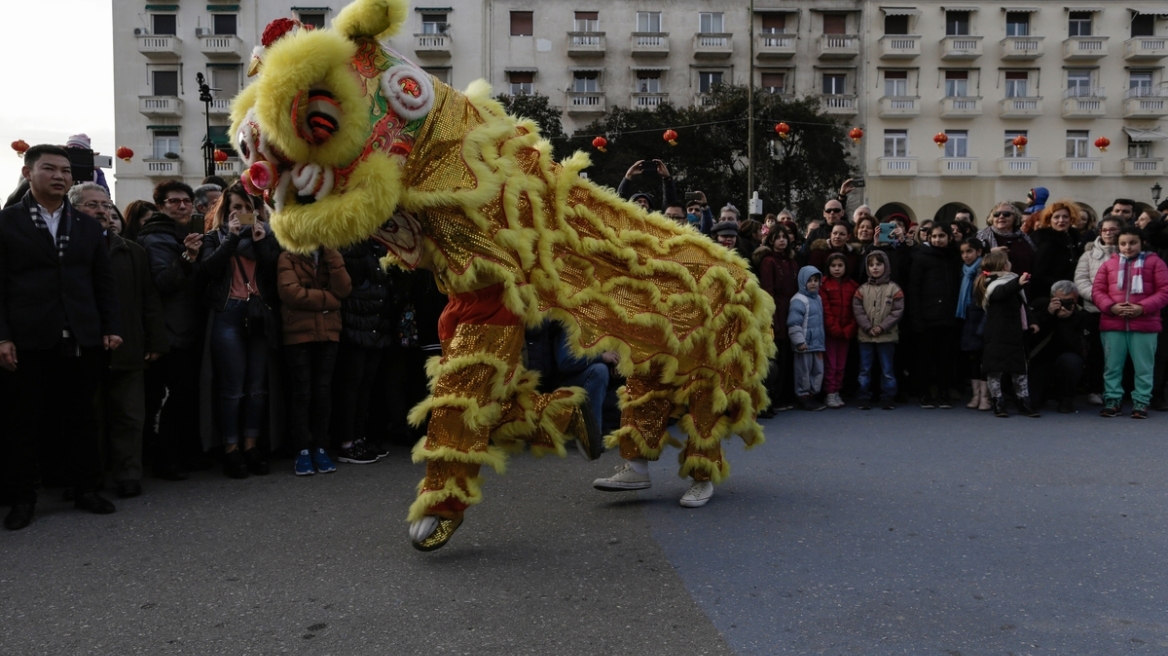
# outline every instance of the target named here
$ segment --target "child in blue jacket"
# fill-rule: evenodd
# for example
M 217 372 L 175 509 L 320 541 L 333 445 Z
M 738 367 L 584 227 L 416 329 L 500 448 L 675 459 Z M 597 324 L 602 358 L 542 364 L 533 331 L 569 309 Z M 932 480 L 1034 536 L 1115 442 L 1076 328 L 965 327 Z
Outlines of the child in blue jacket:
M 794 355 L 795 390 L 800 408 L 804 410 L 822 410 L 825 406 L 814 401 L 814 395 L 819 393 L 822 384 L 824 371 L 823 359 L 826 348 L 826 335 L 823 308 L 818 292 L 822 276 L 816 267 L 806 265 L 798 272 L 798 284 L 799 292 L 792 297 L 787 319 L 788 331 Z

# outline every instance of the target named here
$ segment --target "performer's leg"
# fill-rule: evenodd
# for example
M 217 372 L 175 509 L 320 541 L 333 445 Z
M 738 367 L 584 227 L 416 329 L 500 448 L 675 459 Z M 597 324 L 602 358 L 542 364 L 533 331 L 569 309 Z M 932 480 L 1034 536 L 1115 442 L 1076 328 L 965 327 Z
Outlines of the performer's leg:
M 595 488 L 606 491 L 617 491 L 643 489 L 651 486 L 647 462 L 657 460 L 668 443 L 680 446 L 679 442 L 668 435 L 668 422 L 674 411 L 673 395 L 676 390 L 661 383 L 655 371 L 646 376 L 635 375 L 628 378 L 625 387 L 620 391 L 622 412 L 620 428 L 605 439 L 608 447 L 619 447 L 621 456 L 624 461 L 612 477 L 597 479 L 593 482 Z

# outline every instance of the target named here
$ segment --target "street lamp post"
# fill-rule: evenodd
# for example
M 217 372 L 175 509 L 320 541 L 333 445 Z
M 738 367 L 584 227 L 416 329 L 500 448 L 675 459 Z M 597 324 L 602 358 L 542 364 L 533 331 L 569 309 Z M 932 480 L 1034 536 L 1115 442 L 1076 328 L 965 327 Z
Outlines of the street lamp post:
M 206 82 L 202 73 L 196 73 L 196 80 L 199 91 L 199 100 L 204 103 L 205 109 L 205 137 L 202 146 L 205 176 L 208 177 L 215 174 L 214 152 L 215 148 L 210 135 L 210 114 L 209 109 L 211 103 L 214 99 L 211 93 L 213 90 Z
M 1162 188 L 1160 184 L 1156 182 L 1151 188 L 1152 195 L 1154 204 L 1158 204 L 1161 196 Z

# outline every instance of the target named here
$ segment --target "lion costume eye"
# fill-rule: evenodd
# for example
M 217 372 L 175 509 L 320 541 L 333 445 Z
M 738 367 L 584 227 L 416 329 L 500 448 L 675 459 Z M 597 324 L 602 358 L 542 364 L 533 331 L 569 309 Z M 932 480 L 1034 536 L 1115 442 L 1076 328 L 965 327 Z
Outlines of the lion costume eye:
M 315 145 L 320 145 L 326 142 L 336 133 L 340 126 L 341 110 L 340 105 L 331 92 L 323 89 L 312 89 L 308 91 L 303 113 L 296 106 L 304 95 L 298 95 L 294 102 L 294 110 L 298 115 L 297 127 L 301 137 L 306 141 Z

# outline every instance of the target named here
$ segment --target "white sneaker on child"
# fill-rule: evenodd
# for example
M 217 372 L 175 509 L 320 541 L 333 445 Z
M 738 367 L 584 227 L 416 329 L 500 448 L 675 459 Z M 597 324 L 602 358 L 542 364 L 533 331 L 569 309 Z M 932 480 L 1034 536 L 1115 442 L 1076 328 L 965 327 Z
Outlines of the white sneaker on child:
M 622 491 L 646 489 L 651 487 L 649 472 L 639 473 L 631 462 L 626 460 L 618 467 L 615 474 L 606 478 L 595 479 L 593 483 L 594 488 L 605 491 Z
M 1087 400 L 1090 405 L 1103 406 L 1103 399 L 1101 395 L 1093 393 L 1088 395 Z
M 836 409 L 839 408 L 844 407 L 844 403 L 838 393 L 828 393 L 826 400 L 826 404 L 828 408 Z

